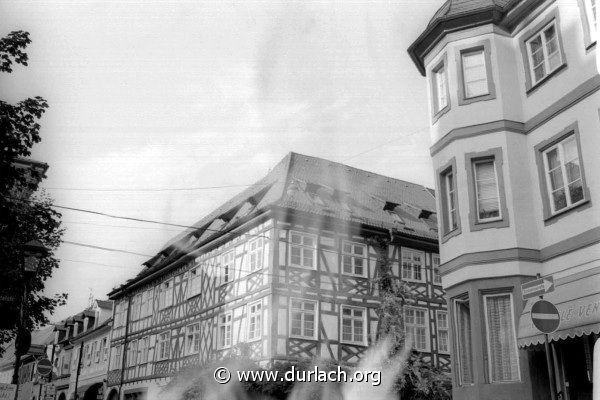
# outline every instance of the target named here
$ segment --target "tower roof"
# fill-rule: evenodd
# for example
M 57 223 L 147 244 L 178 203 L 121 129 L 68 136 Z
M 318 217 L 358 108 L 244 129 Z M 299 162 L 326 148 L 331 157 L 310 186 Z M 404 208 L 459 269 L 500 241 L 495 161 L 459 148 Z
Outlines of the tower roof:
M 500 25 L 508 12 L 514 9 L 525 11 L 536 5 L 541 0 L 447 0 L 433 15 L 426 28 L 421 34 L 411 45 L 408 50 L 409 54 L 424 77 L 425 75 L 424 58 L 431 49 L 446 33 L 483 25 L 490 23 Z

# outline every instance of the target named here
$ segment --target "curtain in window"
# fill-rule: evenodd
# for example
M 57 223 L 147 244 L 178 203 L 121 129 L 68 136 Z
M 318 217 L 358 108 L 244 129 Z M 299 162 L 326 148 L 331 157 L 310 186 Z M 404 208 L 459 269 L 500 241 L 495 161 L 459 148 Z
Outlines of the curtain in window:
M 488 88 L 487 75 L 484 52 L 483 50 L 479 50 L 479 51 L 468 53 L 462 55 L 463 70 L 465 97 L 469 98 L 484 95 L 489 93 Z
M 489 350 L 489 355 L 491 370 L 491 378 L 493 382 L 518 380 L 518 357 L 516 343 L 516 339 L 514 335 L 512 311 L 510 298 L 509 294 L 500 296 L 490 296 L 486 297 L 486 309 L 488 326 Z
M 473 383 L 472 354 L 471 331 L 470 309 L 468 301 L 459 300 L 455 302 L 456 312 L 458 355 L 460 379 L 460 384 L 466 384 Z
M 500 213 L 499 208 L 499 203 L 498 192 L 495 169 L 493 160 L 475 163 L 475 176 L 478 207 L 478 218 L 481 220 L 499 217 Z

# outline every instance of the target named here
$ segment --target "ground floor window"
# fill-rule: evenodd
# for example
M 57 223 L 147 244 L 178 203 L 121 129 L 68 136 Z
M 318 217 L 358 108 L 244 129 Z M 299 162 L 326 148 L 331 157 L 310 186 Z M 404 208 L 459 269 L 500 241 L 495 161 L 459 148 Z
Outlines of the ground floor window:
M 472 353 L 471 330 L 471 324 L 470 303 L 467 297 L 464 299 L 454 299 L 454 305 L 456 332 L 456 348 L 457 350 L 456 359 L 458 370 L 459 385 L 474 384 L 473 376 Z
M 487 337 L 487 342 L 489 377 L 491 382 L 503 382 L 516 381 L 520 380 L 518 354 L 516 336 L 512 307 L 512 298 L 511 294 L 484 295 L 485 318 Z

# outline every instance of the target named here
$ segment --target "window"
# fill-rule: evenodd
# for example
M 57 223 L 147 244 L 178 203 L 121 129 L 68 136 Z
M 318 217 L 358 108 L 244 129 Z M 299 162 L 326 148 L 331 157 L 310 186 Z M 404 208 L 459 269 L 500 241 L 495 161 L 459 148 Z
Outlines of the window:
M 150 316 L 152 313 L 152 309 L 153 293 L 152 289 L 147 289 L 149 290 L 144 291 L 141 298 L 140 311 L 140 317 L 143 318 Z
M 148 362 L 149 352 L 149 337 L 144 337 L 138 341 L 138 360 L 139 364 L 143 364 Z
M 123 347 L 121 344 L 120 346 L 114 347 L 112 352 L 111 355 L 111 370 L 121 369 L 122 363 L 122 351 Z
M 173 302 L 173 283 L 171 279 L 160 284 L 159 291 L 159 309 L 161 310 L 166 308 L 172 306 Z
M 169 358 L 170 354 L 170 331 L 159 334 L 158 338 L 157 349 L 158 349 L 157 353 L 158 361 L 164 360 Z
M 102 351 L 101 346 L 102 343 L 98 341 L 97 341 L 93 343 L 93 345 L 92 350 L 95 364 L 96 363 L 99 363 L 101 351 Z
M 550 201 L 551 210 L 553 214 L 557 212 L 572 206 L 584 200 L 583 183 L 578 150 L 575 136 L 572 135 L 547 149 L 543 153 L 543 158 L 548 197 Z
M 193 297 L 201 293 L 201 277 L 202 279 L 200 267 L 196 267 L 189 270 L 188 293 L 188 297 Z
M 511 294 L 500 294 L 496 295 L 484 295 L 485 319 L 487 335 L 487 342 L 489 377 L 491 382 L 510 382 L 519 380 L 519 366 L 516 337 L 512 308 L 512 299 Z
M 342 269 L 344 274 L 360 276 L 366 276 L 367 270 L 366 259 L 367 253 L 366 246 L 348 242 L 343 242 Z
M 234 251 L 230 251 L 225 253 L 221 257 L 221 268 L 222 284 L 225 284 L 233 280 L 234 276 L 234 261 L 235 259 L 234 255 Z
M 115 328 L 118 327 L 124 326 L 126 321 L 126 314 L 127 306 L 126 301 L 122 301 L 116 305 L 114 314 Z
M 342 342 L 366 345 L 366 334 L 365 330 L 366 322 L 366 309 L 362 307 L 341 306 L 342 320 Z
M 456 299 L 454 302 L 454 306 L 456 330 L 456 339 L 457 353 L 456 358 L 458 365 L 458 372 L 459 384 L 464 385 L 473 384 L 474 382 L 473 374 L 472 355 L 471 328 L 470 304 L 468 299 Z
M 402 256 L 402 278 L 404 279 L 416 281 L 423 281 L 423 275 L 422 273 L 424 257 L 424 253 L 420 251 L 413 250 L 402 248 L 401 252 Z
M 132 340 L 127 346 L 127 366 L 129 367 L 133 367 L 137 365 L 138 345 L 138 341 L 136 340 Z
M 429 342 L 427 310 L 418 308 L 409 307 L 405 307 L 404 312 L 405 321 L 404 319 L 406 338 L 412 342 L 413 348 L 419 351 L 429 351 Z
M 489 94 L 486 68 L 485 57 L 483 48 L 472 51 L 463 53 L 461 56 L 462 64 L 462 69 L 464 81 L 464 94 L 466 98 L 471 98 Z
M 449 353 L 449 334 L 448 315 L 446 311 L 436 311 L 437 333 L 438 351 L 441 353 Z
M 186 355 L 195 354 L 199 352 L 200 342 L 200 323 L 195 323 L 186 327 Z
M 141 314 L 142 293 L 139 293 L 133 297 L 131 304 L 130 320 L 135 321 L 139 319 Z
M 292 298 L 290 306 L 291 336 L 310 339 L 316 339 L 316 315 L 317 305 L 316 301 L 304 300 L 296 299 Z
M 101 358 L 103 362 L 106 362 L 108 359 L 108 349 L 109 351 L 108 344 L 108 340 L 107 338 L 103 338 L 101 342 Z
M 534 35 L 526 41 L 526 45 L 529 64 L 529 71 L 533 85 L 535 85 L 545 78 L 551 73 L 559 68 L 563 63 L 561 51 L 559 45 L 559 41 L 556 21 L 553 20 Z
M 232 344 L 232 314 L 231 312 L 224 314 L 219 316 L 218 327 L 219 327 L 218 346 L 221 349 L 230 347 Z
M 446 58 L 445 58 L 437 64 L 432 70 L 431 74 L 432 78 L 431 84 L 432 88 L 433 108 L 434 119 L 440 115 L 449 108 L 449 94 L 446 63 Z
M 264 265 L 264 242 L 263 238 L 258 238 L 251 241 L 249 244 L 250 249 L 249 254 L 249 271 L 256 271 L 262 269 Z
M 316 268 L 316 246 L 317 240 L 315 235 L 304 234 L 296 232 L 291 232 L 290 237 L 290 265 L 295 266 L 312 269 Z
M 66 352 L 62 358 L 62 374 L 64 375 L 69 373 L 71 358 L 72 353 L 70 352 Z
M 92 353 L 92 349 L 89 343 L 84 346 L 84 351 L 85 359 L 84 357 L 85 363 L 85 365 L 88 366 L 91 364 Z
M 248 340 L 253 340 L 258 339 L 262 337 L 262 301 L 257 302 L 249 305 L 248 322 Z
M 578 0 L 578 4 L 581 12 L 582 24 L 584 36 L 584 42 L 587 49 L 596 42 L 597 38 L 596 28 L 597 20 L 597 15 L 596 4 L 597 0 Z
M 445 167 L 443 172 L 440 173 L 440 179 L 439 184 L 442 195 L 441 197 L 442 217 L 442 224 L 443 234 L 446 235 L 451 232 L 455 231 L 459 228 L 458 209 L 455 172 L 455 160 L 453 159 L 450 166 Z
M 472 163 L 475 185 L 475 198 L 477 213 L 477 220 L 480 222 L 497 220 L 501 218 L 499 194 L 495 163 L 493 159 L 475 161 Z
M 469 200 L 469 220 L 470 230 L 474 231 L 492 228 L 501 228 L 509 226 L 509 220 L 504 188 L 504 183 L 502 167 L 503 163 L 503 151 L 501 147 L 496 147 L 481 152 L 465 154 L 465 164 L 467 167 L 467 181 Z
M 441 285 L 442 283 L 442 279 L 440 269 L 440 256 L 436 254 L 433 254 L 432 257 L 433 278 L 434 285 L 435 284 Z

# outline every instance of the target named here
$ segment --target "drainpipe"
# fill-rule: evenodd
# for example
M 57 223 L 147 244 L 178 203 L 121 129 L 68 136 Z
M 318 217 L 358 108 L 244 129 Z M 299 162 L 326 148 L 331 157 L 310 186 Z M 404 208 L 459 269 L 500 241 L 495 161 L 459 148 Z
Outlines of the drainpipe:
M 80 345 L 79 355 L 76 373 L 76 377 L 74 389 L 74 398 L 77 399 L 79 397 L 77 392 L 78 388 L 78 382 L 80 374 L 83 356 L 83 354 L 84 340 L 83 339 Z
M 125 369 L 127 358 L 127 342 L 129 330 L 129 321 L 131 306 L 131 296 L 129 296 L 127 302 L 127 308 L 125 324 L 125 332 L 123 346 L 122 361 L 121 370 L 121 374 L 118 393 L 119 395 L 119 399 L 121 399 L 121 393 L 123 384 Z

